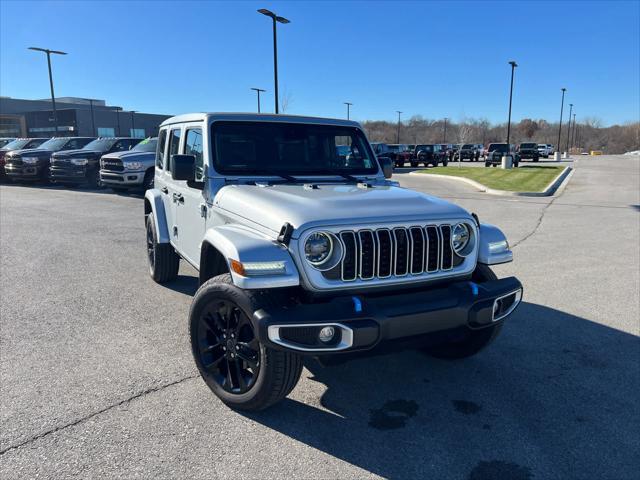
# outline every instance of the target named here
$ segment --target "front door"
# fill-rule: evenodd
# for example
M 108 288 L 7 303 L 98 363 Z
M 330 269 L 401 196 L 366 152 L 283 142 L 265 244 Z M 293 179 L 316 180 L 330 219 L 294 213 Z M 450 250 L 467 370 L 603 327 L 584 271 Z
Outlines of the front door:
M 199 266 L 201 245 L 204 236 L 207 208 L 203 193 L 204 183 L 203 146 L 202 129 L 198 126 L 187 126 L 184 133 L 185 136 L 181 153 L 195 156 L 195 177 L 193 181 L 175 181 L 176 191 L 176 205 L 178 231 L 177 235 L 178 241 L 178 248 L 182 255 L 194 266 Z

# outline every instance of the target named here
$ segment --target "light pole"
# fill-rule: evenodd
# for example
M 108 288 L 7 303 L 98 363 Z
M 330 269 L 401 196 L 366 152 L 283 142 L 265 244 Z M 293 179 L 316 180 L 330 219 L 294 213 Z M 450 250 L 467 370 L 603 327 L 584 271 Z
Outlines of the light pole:
M 573 117 L 573 127 L 572 131 L 571 148 L 575 148 L 576 127 L 576 115 L 574 112 Z
M 290 20 L 283 17 L 278 16 L 274 13 L 269 10 L 265 9 L 259 9 L 258 12 L 271 18 L 273 22 L 273 38 L 274 60 L 274 81 L 275 103 L 275 113 L 278 114 L 279 112 L 278 82 L 277 50 L 277 44 L 276 23 L 278 22 L 284 24 L 290 23 Z
M 118 136 L 122 136 L 121 128 L 120 123 L 119 112 L 123 110 L 122 107 L 116 107 L 116 112 L 117 126 Z
M 446 143 L 446 139 L 447 123 L 448 119 L 446 116 L 444 119 L 444 126 L 443 139 L 443 143 Z
M 96 135 L 97 136 L 96 132 L 95 123 L 94 111 L 93 104 L 94 100 L 92 99 L 86 99 L 88 100 L 90 104 L 90 108 L 92 124 L 92 135 Z
M 572 112 L 572 110 L 573 105 L 571 102 L 570 104 L 570 111 L 569 116 L 567 138 L 565 151 L 569 152 L 569 145 L 571 133 Z
M 560 118 L 559 129 L 557 146 L 556 153 L 558 153 L 561 148 L 561 131 L 562 123 L 563 111 L 564 99 L 565 93 L 567 89 L 565 88 L 561 88 L 562 92 L 561 109 Z
M 397 142 L 395 143 L 399 144 L 400 136 L 400 130 L 401 114 L 404 113 L 400 111 L 396 111 L 398 114 L 397 134 Z
M 48 69 L 50 86 L 52 105 L 54 120 L 55 132 L 57 136 L 58 133 L 58 121 L 53 83 L 52 74 L 50 55 L 52 54 L 67 55 L 67 53 L 65 52 L 47 49 L 36 47 L 29 47 L 30 50 L 39 51 L 45 53 L 47 57 Z
M 134 114 L 137 112 L 133 110 L 130 111 L 131 117 L 131 136 L 135 138 L 135 125 Z
M 512 101 L 514 74 L 515 68 L 519 65 L 514 61 L 510 61 L 509 63 L 511 66 L 511 81 L 510 85 L 509 106 L 508 118 L 507 137 L 507 148 L 510 149 L 509 144 L 510 146 L 510 125 L 511 121 Z
M 347 107 L 347 120 L 350 120 L 350 108 L 353 104 L 354 103 L 347 102 L 343 102 Z
M 262 92 L 266 92 L 266 90 L 254 87 L 251 87 L 251 91 L 252 90 L 256 91 L 257 95 L 257 112 L 260 113 L 261 113 L 260 99 L 260 93 Z

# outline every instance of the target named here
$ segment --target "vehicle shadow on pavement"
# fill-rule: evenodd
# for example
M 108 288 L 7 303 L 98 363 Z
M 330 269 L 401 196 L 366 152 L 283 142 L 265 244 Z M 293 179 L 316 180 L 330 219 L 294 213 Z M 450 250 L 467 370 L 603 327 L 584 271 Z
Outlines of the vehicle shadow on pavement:
M 572 478 L 634 478 L 640 468 L 640 437 L 635 429 L 640 423 L 640 409 L 636 396 L 640 388 L 640 340 L 635 336 L 559 311 L 535 304 L 523 303 L 505 327 L 500 337 L 485 351 L 473 358 L 452 362 L 433 359 L 416 351 L 358 361 L 327 368 L 310 361 L 302 376 L 320 384 L 313 391 L 326 389 L 317 406 L 307 397 L 303 402 L 290 398 L 267 411 L 246 415 L 251 419 L 305 444 L 374 474 L 389 478 L 463 478 L 473 480 L 487 479 Z

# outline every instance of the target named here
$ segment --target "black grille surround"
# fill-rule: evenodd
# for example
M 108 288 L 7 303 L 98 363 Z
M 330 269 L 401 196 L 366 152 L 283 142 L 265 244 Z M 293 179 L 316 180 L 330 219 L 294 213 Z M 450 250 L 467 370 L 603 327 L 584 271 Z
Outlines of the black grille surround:
M 342 256 L 337 265 L 329 270 L 321 271 L 314 269 L 307 263 L 304 267 L 311 285 L 319 290 L 345 288 L 354 288 L 424 281 L 470 274 L 475 267 L 477 252 L 476 240 L 477 230 L 471 221 L 461 220 L 468 226 L 472 234 L 473 247 L 464 258 L 453 251 L 451 242 L 452 228 L 459 221 L 454 221 L 438 224 L 431 224 L 352 229 L 344 229 L 332 228 L 326 231 L 334 236 L 334 240 L 342 249 Z M 301 236 L 303 250 L 306 235 Z

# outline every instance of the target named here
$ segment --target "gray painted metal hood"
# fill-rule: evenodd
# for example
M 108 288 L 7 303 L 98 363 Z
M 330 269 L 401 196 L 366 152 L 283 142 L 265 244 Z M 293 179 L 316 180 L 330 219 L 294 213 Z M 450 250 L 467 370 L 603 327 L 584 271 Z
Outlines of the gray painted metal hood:
M 353 225 L 418 220 L 460 219 L 472 218 L 465 210 L 445 200 L 396 186 L 374 186 L 370 188 L 361 188 L 353 184 L 321 184 L 314 189 L 306 188 L 302 185 L 230 185 L 223 187 L 215 197 L 214 204 L 223 210 L 274 231 L 278 232 L 285 222 L 289 222 L 295 228 L 294 237 L 298 236 L 301 231 L 312 226 Z

